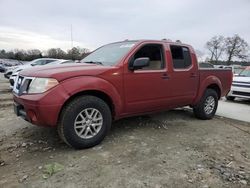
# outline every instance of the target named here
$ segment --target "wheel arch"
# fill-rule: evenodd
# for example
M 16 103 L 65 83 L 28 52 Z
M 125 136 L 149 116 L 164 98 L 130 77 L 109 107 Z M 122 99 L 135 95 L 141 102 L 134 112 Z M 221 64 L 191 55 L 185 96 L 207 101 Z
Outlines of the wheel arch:
M 200 88 L 199 89 L 196 97 L 192 104 L 192 106 L 196 105 L 200 100 L 204 94 L 207 89 L 211 89 L 215 90 L 218 95 L 218 98 L 219 100 L 222 94 L 222 86 L 221 82 L 218 77 L 212 76 L 208 76 L 207 78 L 203 80 L 200 84 Z
M 101 99 L 105 102 L 106 102 L 110 109 L 112 114 L 112 118 L 116 117 L 115 116 L 115 107 L 114 103 L 112 99 L 109 95 L 102 91 L 98 90 L 84 90 L 86 91 L 82 91 L 75 93 L 76 94 L 70 96 L 63 104 L 60 111 L 58 117 L 58 121 L 60 117 L 62 112 L 65 107 L 66 106 L 72 101 L 77 98 L 81 96 L 88 95 L 97 97 Z
M 216 84 L 215 83 L 213 84 L 208 85 L 206 89 L 211 89 L 215 90 L 218 96 L 218 99 L 220 99 L 221 95 L 221 91 L 220 87 Z

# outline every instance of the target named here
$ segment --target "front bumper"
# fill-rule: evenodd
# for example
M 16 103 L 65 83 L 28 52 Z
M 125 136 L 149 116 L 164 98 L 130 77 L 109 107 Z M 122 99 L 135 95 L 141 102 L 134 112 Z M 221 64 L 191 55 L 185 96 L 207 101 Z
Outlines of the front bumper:
M 13 106 L 14 112 L 16 115 L 21 117 L 25 120 L 27 120 L 27 115 L 22 105 L 18 104 L 15 102 L 14 101 Z
M 26 94 L 19 96 L 13 92 L 14 98 L 13 96 L 14 102 L 14 111 L 16 115 L 33 124 L 40 126 L 50 127 L 54 127 L 57 125 L 58 119 L 62 106 L 69 96 L 68 95 L 63 88 L 59 85 L 44 93 L 40 94 Z
M 233 86 L 232 85 L 231 90 L 227 95 L 228 96 L 243 98 L 250 99 L 250 87 L 237 87 Z

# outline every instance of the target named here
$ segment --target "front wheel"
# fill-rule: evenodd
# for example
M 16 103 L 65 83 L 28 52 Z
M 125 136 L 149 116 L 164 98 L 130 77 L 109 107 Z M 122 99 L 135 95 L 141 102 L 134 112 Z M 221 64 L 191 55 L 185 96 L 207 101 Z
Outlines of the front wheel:
M 111 114 L 110 108 L 103 100 L 97 97 L 93 96 L 82 96 L 75 99 L 65 106 L 61 114 L 58 127 L 58 132 L 61 139 L 69 145 L 76 149 L 80 149 L 92 147 L 98 144 L 103 140 L 111 126 L 112 119 Z
M 205 120 L 213 118 L 216 112 L 218 104 L 218 95 L 216 91 L 212 89 L 207 89 L 204 94 L 200 101 L 193 109 L 194 113 L 197 118 Z

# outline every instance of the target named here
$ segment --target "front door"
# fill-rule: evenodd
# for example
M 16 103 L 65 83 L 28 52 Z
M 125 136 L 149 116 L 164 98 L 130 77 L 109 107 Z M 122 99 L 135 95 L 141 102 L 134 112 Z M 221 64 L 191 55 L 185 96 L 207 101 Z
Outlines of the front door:
M 141 45 L 131 57 L 127 63 L 127 64 L 132 63 L 135 59 L 143 57 L 148 57 L 150 60 L 149 66 L 143 68 L 138 70 L 129 70 L 128 66 L 124 66 L 124 91 L 126 103 L 126 112 L 133 113 L 148 112 L 163 108 L 167 105 L 167 103 L 169 92 L 168 88 L 169 82 L 169 78 L 167 74 L 167 65 L 166 67 L 164 48 L 161 44 L 146 44 Z

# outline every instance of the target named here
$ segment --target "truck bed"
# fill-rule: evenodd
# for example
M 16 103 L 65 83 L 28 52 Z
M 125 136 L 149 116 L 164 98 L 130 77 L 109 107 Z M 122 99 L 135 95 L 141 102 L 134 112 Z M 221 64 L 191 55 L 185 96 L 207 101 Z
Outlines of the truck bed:
M 209 77 L 213 77 L 213 81 L 214 80 L 218 79 L 217 80 L 220 84 L 221 85 L 221 89 L 222 93 L 221 92 L 221 97 L 225 96 L 230 90 L 232 81 L 233 74 L 231 69 L 227 69 L 213 68 L 199 68 L 200 80 L 200 86 L 202 86 L 202 83 L 206 81 L 205 80 L 209 78 Z M 227 79 L 230 78 L 232 79 Z

